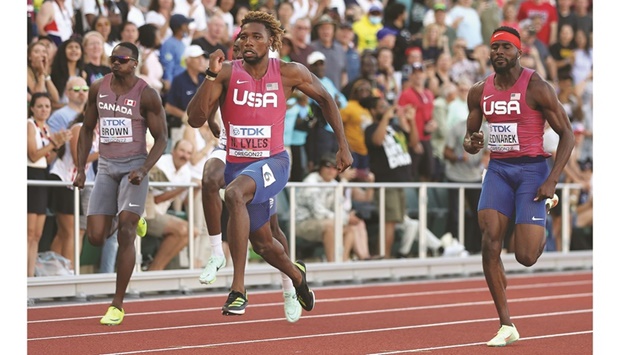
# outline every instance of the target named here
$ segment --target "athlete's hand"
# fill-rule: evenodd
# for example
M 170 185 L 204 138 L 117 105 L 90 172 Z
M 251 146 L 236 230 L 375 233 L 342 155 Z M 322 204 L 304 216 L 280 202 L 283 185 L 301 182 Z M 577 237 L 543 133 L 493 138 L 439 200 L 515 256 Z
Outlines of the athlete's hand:
M 552 181 L 547 180 L 538 188 L 536 198 L 535 196 L 534 201 L 544 201 L 548 198 L 552 198 L 555 192 L 556 186 L 556 184 Z
M 129 173 L 128 178 L 131 184 L 138 185 L 140 185 L 146 175 L 146 171 L 143 170 L 145 169 L 140 168 L 139 169 L 133 170 Z
M 217 50 L 210 54 L 209 57 L 209 70 L 212 72 L 217 74 L 222 68 L 222 63 L 225 61 L 226 57 L 224 53 L 221 49 L 217 49 Z
M 84 188 L 86 176 L 84 171 L 82 170 L 83 171 L 78 170 L 73 182 L 73 186 L 76 187 L 81 190 Z
M 346 148 L 341 148 L 337 151 L 336 156 L 337 164 L 337 168 L 339 172 L 342 172 L 351 166 L 353 162 L 353 159 L 348 147 L 344 147 Z
M 464 143 L 464 148 L 467 152 L 471 154 L 475 154 L 479 152 L 484 146 L 484 135 L 482 131 L 478 131 L 471 134 L 471 136 L 467 138 L 465 138 Z

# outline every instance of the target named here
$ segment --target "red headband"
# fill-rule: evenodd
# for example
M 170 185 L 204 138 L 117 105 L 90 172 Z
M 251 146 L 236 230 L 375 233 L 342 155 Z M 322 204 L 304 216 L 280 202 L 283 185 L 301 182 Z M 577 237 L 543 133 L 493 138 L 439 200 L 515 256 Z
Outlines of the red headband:
M 521 42 L 519 38 L 515 35 L 511 33 L 504 31 L 499 31 L 492 35 L 491 41 L 491 45 L 492 44 L 497 41 L 506 41 L 514 45 L 517 49 L 521 50 Z

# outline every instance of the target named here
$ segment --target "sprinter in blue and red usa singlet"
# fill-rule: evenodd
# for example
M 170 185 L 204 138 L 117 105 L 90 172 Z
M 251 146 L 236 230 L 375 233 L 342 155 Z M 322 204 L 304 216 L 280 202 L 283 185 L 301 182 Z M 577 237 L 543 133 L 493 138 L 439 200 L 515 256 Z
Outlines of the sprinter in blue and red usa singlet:
M 244 17 L 238 37 L 243 60 L 225 61 L 225 55 L 220 49 L 212 53 L 206 77 L 188 106 L 188 122 L 193 127 L 200 127 L 207 121 L 214 136 L 220 136 L 220 127 L 213 115 L 221 103 L 222 121 L 227 137 L 227 146 L 225 180 L 226 185 L 225 202 L 230 215 L 227 238 L 230 246 L 234 271 L 230 294 L 221 311 L 225 315 L 243 315 L 247 304 L 247 295 L 244 284 L 244 276 L 249 237 L 254 250 L 268 262 L 291 278 L 295 287 L 298 301 L 307 312 L 314 308 L 314 293 L 306 286 L 306 266 L 302 261 L 292 262 L 287 256 L 281 244 L 273 239 L 269 224 L 270 201 L 285 187 L 288 180 L 289 158 L 283 143 L 284 119 L 287 99 L 294 89 L 298 89 L 319 103 L 328 122 L 333 128 L 338 141 L 337 166 L 342 171 L 351 165 L 352 158 L 344 133 L 337 105 L 318 79 L 304 66 L 298 63 L 288 63 L 268 57 L 269 49 L 279 51 L 283 32 L 279 22 L 270 14 L 253 10 Z
M 226 265 L 227 258 L 224 252 L 223 245 L 225 238 L 222 234 L 221 222 L 223 209 L 219 191 L 225 187 L 224 178 L 224 173 L 226 165 L 226 130 L 221 129 L 218 145 L 208 157 L 203 167 L 202 186 L 202 197 L 203 213 L 207 226 L 212 252 L 206 265 L 199 276 L 199 282 L 206 285 L 213 283 L 216 279 L 218 271 Z M 303 309 L 297 299 L 297 294 L 292 281 L 286 274 L 280 271 L 282 283 L 284 313 L 287 321 L 293 323 L 299 320 Z M 282 244 L 284 251 L 289 255 L 289 245 L 286 236 L 279 226 L 276 203 L 278 200 L 274 199 L 273 207 L 270 203 L 270 212 L 271 216 L 269 221 L 272 237 Z M 238 38 L 233 42 L 232 59 L 242 59 Z M 224 127 L 219 119 L 220 126 Z
M 574 138 L 569 120 L 558 99 L 554 88 L 534 71 L 520 66 L 519 59 L 522 53 L 519 32 L 510 27 L 502 26 L 494 31 L 491 38 L 491 52 L 490 57 L 495 73 L 472 86 L 467 97 L 469 112 L 463 146 L 468 153 L 475 154 L 484 147 L 485 138 L 480 128 L 485 117 L 488 127 L 487 148 L 491 151 L 489 166 L 483 178 L 481 195 L 478 207 L 480 228 L 482 232 L 482 259 L 485 278 L 499 316 L 500 328 L 494 338 L 487 342 L 487 346 L 505 346 L 519 339 L 519 334 L 510 317 L 506 295 L 506 278 L 501 259 L 502 242 L 512 218 L 515 222 L 514 239 L 514 251 L 517 261 L 525 266 L 532 266 L 542 254 L 545 244 L 545 224 L 547 212 L 559 178 L 568 160 L 574 145 Z M 543 132 L 546 119 L 560 138 L 556 158 L 550 170 L 545 160 L 550 156 L 543 151 Z

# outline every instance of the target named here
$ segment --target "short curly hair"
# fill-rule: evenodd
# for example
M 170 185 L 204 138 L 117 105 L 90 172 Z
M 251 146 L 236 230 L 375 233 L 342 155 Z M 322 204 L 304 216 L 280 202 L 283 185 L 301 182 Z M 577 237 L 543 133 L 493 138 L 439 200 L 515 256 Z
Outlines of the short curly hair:
M 264 25 L 268 32 L 270 36 L 274 38 L 274 41 L 271 49 L 275 51 L 280 51 L 282 44 L 281 40 L 284 33 L 284 31 L 281 27 L 281 22 L 272 15 L 268 13 L 259 11 L 250 11 L 243 18 L 241 23 L 241 27 L 249 23 L 260 23 Z

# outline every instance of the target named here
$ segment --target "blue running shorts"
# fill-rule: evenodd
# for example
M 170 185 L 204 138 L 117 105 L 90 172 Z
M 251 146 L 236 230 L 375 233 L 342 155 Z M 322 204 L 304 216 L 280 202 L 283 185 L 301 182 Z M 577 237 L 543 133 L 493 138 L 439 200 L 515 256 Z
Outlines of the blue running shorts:
M 520 158 L 500 159 L 491 159 L 482 184 L 482 190 L 477 210 L 490 209 L 496 210 L 510 218 L 515 217 L 515 224 L 532 224 L 545 226 L 546 218 L 545 200 L 539 201 L 534 201 L 538 189 L 549 175 L 550 170 L 544 157 L 524 157 Z
M 226 186 L 237 177 L 242 174 L 248 176 L 254 180 L 256 185 L 256 190 L 253 198 L 248 205 L 248 211 L 250 219 L 250 232 L 255 231 L 269 221 L 270 217 L 276 212 L 275 196 L 284 189 L 288 181 L 290 160 L 287 152 L 284 151 L 271 157 L 254 162 L 246 163 L 233 163 L 227 161 L 224 176 Z

